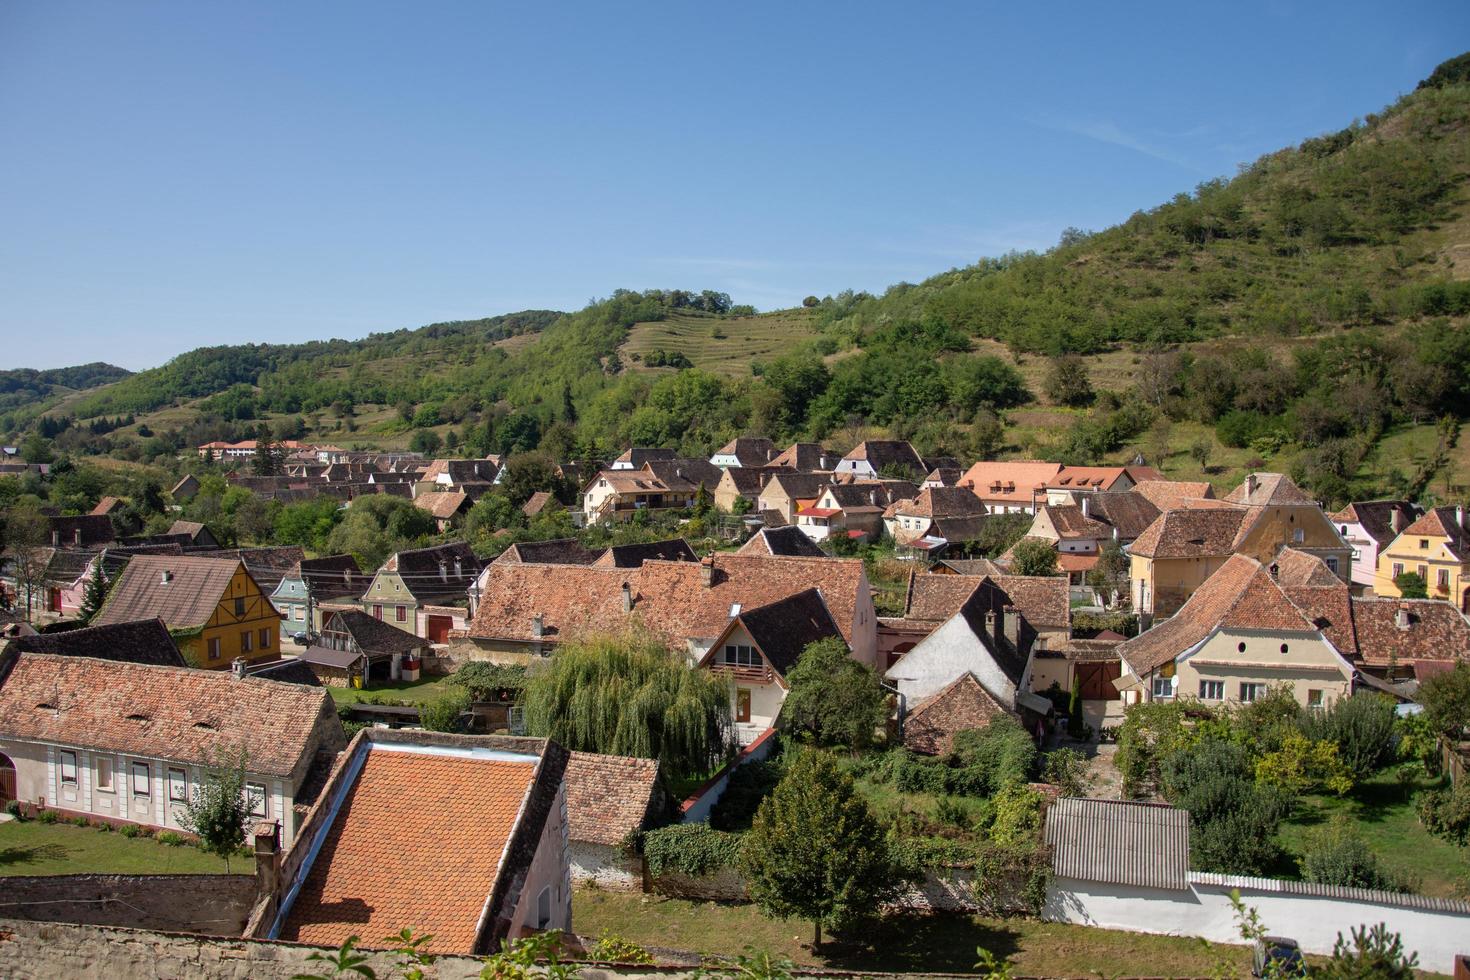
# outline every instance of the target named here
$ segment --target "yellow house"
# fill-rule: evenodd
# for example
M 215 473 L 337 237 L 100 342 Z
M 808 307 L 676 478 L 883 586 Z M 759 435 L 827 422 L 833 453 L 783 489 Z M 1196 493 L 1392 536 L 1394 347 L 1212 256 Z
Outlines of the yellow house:
M 1195 505 L 1165 511 L 1129 546 L 1131 591 L 1134 610 L 1160 617 L 1173 615 L 1232 555 L 1242 554 L 1269 565 L 1284 547 L 1318 556 L 1335 575 L 1347 582 L 1351 569 L 1352 550 L 1322 508 L 1282 474 L 1254 473 L 1221 501 L 1200 501 Z
M 1394 580 L 1403 573 L 1415 573 L 1425 580 L 1429 598 L 1447 600 L 1465 612 L 1470 612 L 1470 529 L 1466 528 L 1464 507 L 1438 507 L 1430 510 L 1403 530 L 1378 555 L 1373 591 L 1379 596 L 1400 597 L 1401 591 Z
M 169 628 L 187 662 L 204 669 L 226 669 L 238 658 L 250 661 L 278 659 L 281 616 L 239 560 L 175 555 L 135 556 L 121 574 L 107 602 L 93 622 L 93 626 L 158 618 Z

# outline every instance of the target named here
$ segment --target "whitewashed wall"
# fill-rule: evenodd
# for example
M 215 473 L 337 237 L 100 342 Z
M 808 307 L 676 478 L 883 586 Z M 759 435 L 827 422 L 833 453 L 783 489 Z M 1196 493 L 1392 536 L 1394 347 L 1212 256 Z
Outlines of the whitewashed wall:
M 1470 952 L 1470 903 L 1256 878 L 1192 873 L 1187 891 L 1113 885 L 1060 877 L 1052 880 L 1042 916 L 1049 920 L 1139 932 L 1199 937 L 1214 942 L 1241 943 L 1230 895 L 1237 888 L 1244 904 L 1256 909 L 1269 934 L 1293 938 L 1309 953 L 1330 954 L 1340 931 L 1346 938 L 1351 928 L 1382 923 L 1401 935 L 1406 948 L 1418 953 L 1420 968 L 1449 974 L 1456 953 Z
M 617 847 L 595 843 L 574 841 L 569 844 L 568 856 L 573 887 L 589 885 L 611 890 L 642 890 L 642 876 L 637 866 L 638 859 L 627 856 Z

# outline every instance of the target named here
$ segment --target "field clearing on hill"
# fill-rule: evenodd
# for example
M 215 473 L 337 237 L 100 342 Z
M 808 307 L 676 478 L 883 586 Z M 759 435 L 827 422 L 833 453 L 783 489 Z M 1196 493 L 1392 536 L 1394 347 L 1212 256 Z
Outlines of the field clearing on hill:
M 811 313 L 803 308 L 748 316 L 727 316 L 687 313 L 675 314 L 662 321 L 651 321 L 634 324 L 618 353 L 626 369 L 653 372 L 674 370 L 670 368 L 648 368 L 641 362 L 655 349 L 685 354 L 696 368 L 731 378 L 749 377 L 751 361 L 768 362 L 794 349 L 817 334 Z

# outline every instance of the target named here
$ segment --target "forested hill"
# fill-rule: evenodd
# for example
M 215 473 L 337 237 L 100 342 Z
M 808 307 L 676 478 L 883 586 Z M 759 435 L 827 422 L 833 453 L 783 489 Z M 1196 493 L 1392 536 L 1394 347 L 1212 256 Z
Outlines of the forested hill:
M 58 436 L 60 447 L 160 459 L 183 445 L 250 430 L 262 420 L 346 443 L 443 445 L 465 452 L 541 449 L 561 457 L 634 444 L 671 444 L 701 454 L 741 431 L 841 441 L 878 430 L 913 439 L 923 451 L 965 455 L 1026 454 L 1076 461 L 1110 461 L 1140 450 L 1198 474 L 1210 459 L 1287 469 L 1327 499 L 1367 492 L 1426 493 L 1470 409 L 1470 55 L 1442 65 L 1414 93 L 1339 130 L 1264 156 L 1231 178 L 1210 181 L 1104 231 L 1069 230 L 1052 251 L 994 257 L 874 296 L 858 293 L 807 299 L 806 308 L 751 318 L 722 294 L 662 290 L 617 293 L 573 314 L 534 312 L 374 336 L 365 341 L 204 349 L 62 405 L 57 411 L 77 420 L 135 412 L 140 419 L 100 438 Z M 747 376 L 730 369 L 731 331 L 762 337 Z M 1422 429 L 1439 442 L 1430 448 L 1393 446 L 1400 459 L 1380 451 L 1382 442 Z M 0 414 L 0 435 L 31 420 Z
M 0 412 L 32 403 L 41 402 L 63 393 L 95 387 L 128 377 L 132 373 L 125 369 L 101 361 L 77 366 L 42 370 L 24 368 L 0 370 Z

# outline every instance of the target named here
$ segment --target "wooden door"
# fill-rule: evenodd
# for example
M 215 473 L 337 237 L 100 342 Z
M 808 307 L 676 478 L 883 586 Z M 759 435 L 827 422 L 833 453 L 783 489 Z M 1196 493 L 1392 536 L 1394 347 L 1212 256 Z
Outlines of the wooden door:
M 748 689 L 740 688 L 736 690 L 735 709 L 735 720 L 739 722 L 748 723 L 751 719 L 752 692 Z
M 1085 700 L 1118 700 L 1120 696 L 1118 691 L 1111 682 L 1121 676 L 1121 663 L 1116 661 L 1092 663 L 1079 663 L 1076 667 L 1081 697 Z
M 15 799 L 17 790 L 16 773 L 13 762 L 6 756 L 0 754 L 0 807 Z
M 432 644 L 448 644 L 448 634 L 452 626 L 452 620 L 451 616 L 435 615 L 428 615 L 426 622 L 426 629 L 427 637 Z

